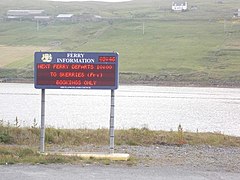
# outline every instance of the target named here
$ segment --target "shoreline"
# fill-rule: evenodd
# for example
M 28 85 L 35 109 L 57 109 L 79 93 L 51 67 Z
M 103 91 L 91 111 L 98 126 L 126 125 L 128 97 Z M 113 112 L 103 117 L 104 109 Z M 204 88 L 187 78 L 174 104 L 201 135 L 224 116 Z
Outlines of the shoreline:
M 121 129 L 122 128 L 126 129 L 127 128 L 135 127 L 139 128 L 151 126 L 150 130 L 167 130 L 176 129 L 178 124 L 181 123 L 182 125 L 187 124 L 188 127 L 185 127 L 188 131 L 195 132 L 199 130 L 199 132 L 220 132 L 229 135 L 240 136 L 235 125 L 230 125 L 220 129 L 215 123 L 222 119 L 223 123 L 227 117 L 235 122 L 237 122 L 234 117 L 237 116 L 237 111 L 234 110 L 237 109 L 237 102 L 234 102 L 238 99 L 239 93 L 238 95 L 239 89 L 238 87 L 214 86 L 183 86 L 179 85 L 178 87 L 174 86 L 169 86 L 169 83 L 163 85 L 157 85 L 150 83 L 140 84 L 136 83 L 132 84 L 126 84 L 120 84 L 120 86 L 116 93 L 119 92 L 119 96 L 125 92 L 124 97 L 130 95 L 125 91 L 129 89 L 131 94 L 133 89 L 137 92 L 136 96 L 139 96 L 138 91 L 140 90 L 146 92 L 151 92 L 147 90 L 160 93 L 159 95 L 155 93 L 151 94 L 151 98 L 146 99 L 140 99 L 149 102 L 156 102 L 158 105 L 158 98 L 156 99 L 152 98 L 155 97 L 153 96 L 166 98 L 166 92 L 176 92 L 173 94 L 167 95 L 168 98 L 166 102 L 173 101 L 172 97 L 176 97 L 180 96 L 175 94 L 177 93 L 182 92 L 198 92 L 194 94 L 196 101 L 205 104 L 208 102 L 206 99 L 210 99 L 216 103 L 214 95 L 213 97 L 213 92 L 221 92 L 219 99 L 220 98 L 226 100 L 227 98 L 232 99 L 228 101 L 233 103 L 233 105 L 224 104 L 224 108 L 220 106 L 210 107 L 215 108 L 222 111 L 217 111 L 217 115 L 215 115 L 210 118 L 208 114 L 204 116 L 195 112 L 200 112 L 204 114 L 208 109 L 205 110 L 205 112 L 198 110 L 198 103 L 195 103 L 195 100 L 190 100 L 188 96 L 186 102 L 192 102 L 196 104 L 191 105 L 197 108 L 189 114 L 187 110 L 182 110 L 186 116 L 179 121 L 174 115 L 170 116 L 166 113 L 172 113 L 172 108 L 170 107 L 161 114 L 164 114 L 163 119 L 159 124 L 157 121 L 159 117 L 153 116 L 149 121 L 149 122 L 153 121 L 154 126 L 143 121 L 135 126 L 129 126 L 123 123 L 121 118 L 125 114 L 119 114 L 119 118 L 121 119 L 118 123 L 121 124 L 117 128 Z M 27 116 L 19 111 L 14 118 L 10 116 L 6 117 L 5 121 L 10 120 L 12 124 L 14 124 L 14 120 L 18 115 L 21 124 L 27 124 L 31 126 L 32 123 L 31 120 L 24 122 L 24 120 Z M 32 81 L 28 81 L 27 84 L 11 84 L 7 85 L 2 84 L 1 86 L 4 91 L 5 87 L 13 87 L 17 88 L 23 85 L 32 89 L 34 93 L 40 93 L 40 91 L 34 91 L 34 85 Z M 209 122 L 207 126 L 204 123 L 203 127 L 195 127 L 195 124 L 189 125 L 187 119 L 194 122 L 196 119 L 198 122 L 201 117 L 203 122 L 205 122 L 205 119 L 211 119 L 214 123 Z M 163 122 L 165 117 L 168 118 L 173 118 L 176 123 L 170 126 L 168 125 L 165 126 Z M 59 127 L 64 127 L 60 123 L 49 120 L 53 125 L 52 127 L 58 128 Z M 71 90 L 66 92 L 67 93 L 75 93 L 80 95 L 77 96 L 82 96 L 81 93 L 85 93 L 81 91 L 76 91 L 72 92 Z M 138 122 L 134 116 L 134 111 L 129 112 L 129 116 L 134 118 L 131 120 Z M 233 111 L 229 115 L 225 109 L 232 109 L 229 107 L 233 107 Z M 82 128 L 87 126 L 81 123 L 75 123 Z M 76 128 L 73 126 L 64 124 L 65 128 Z M 143 111 L 142 116 L 148 118 L 146 115 L 148 111 Z M 93 117 L 88 118 L 91 122 L 95 122 Z M 40 116 L 39 115 L 32 114 L 32 118 Z M 124 102 L 123 98 L 119 98 L 119 102 Z M 110 128 L 107 124 L 102 128 Z M 89 96 L 92 96 L 92 92 L 89 91 Z M 5 112 L 8 112 L 8 109 L 3 108 Z M 177 102 L 183 103 L 178 98 Z M 102 127 L 101 123 L 100 125 L 94 127 Z M 132 119 L 126 116 L 123 122 L 127 118 Z M 98 91 L 104 94 L 106 92 Z M 201 95 L 204 90 L 204 96 Z M 216 118 L 214 118 L 218 116 L 223 118 Z M 193 120 L 191 116 L 195 116 Z M 164 126 L 160 126 L 161 122 Z M 106 122 L 103 118 L 103 122 L 106 123 Z M 64 94 L 65 92 L 58 92 Z M 24 93 L 24 90 L 20 93 Z M 213 114 L 210 111 L 209 114 Z M 210 123 L 213 126 L 209 126 Z M 172 106 L 175 107 L 174 103 Z M 21 82 L 26 82 L 25 80 Z M 108 95 L 108 90 L 106 94 Z M 219 93 L 216 94 L 219 96 Z M 78 98 L 84 98 L 80 97 Z M 161 108 L 161 103 L 160 106 Z

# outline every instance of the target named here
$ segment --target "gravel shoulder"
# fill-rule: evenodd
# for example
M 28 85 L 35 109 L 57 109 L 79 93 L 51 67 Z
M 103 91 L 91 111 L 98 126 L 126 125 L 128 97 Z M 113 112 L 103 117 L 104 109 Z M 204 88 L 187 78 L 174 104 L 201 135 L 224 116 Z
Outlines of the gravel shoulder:
M 115 166 L 106 166 L 90 165 L 86 166 L 78 165 L 68 165 L 52 164 L 50 165 L 20 165 L 4 166 L 0 166 L 0 180 L 39 180 L 67 180 L 74 180 L 78 179 L 85 180 L 92 180 L 90 179 L 99 180 L 113 180 L 111 179 L 122 180 L 128 179 L 131 180 L 157 180 L 161 179 L 178 180 L 214 180 L 218 179 L 223 180 L 239 180 L 239 174 L 230 172 L 218 172 L 195 170 L 185 170 L 181 168 L 173 167 L 137 167 Z
M 236 147 L 214 147 L 205 145 L 199 146 L 184 145 L 179 147 L 177 146 L 172 146 L 161 145 L 157 146 L 150 146 L 146 147 L 142 146 L 115 146 L 115 153 L 128 153 L 134 159 L 136 159 L 136 163 L 132 164 L 132 166 L 141 167 L 174 167 L 183 169 L 188 170 L 201 170 L 206 171 L 227 172 L 240 173 L 240 148 Z M 54 147 L 49 148 L 46 150 L 52 151 L 61 152 L 108 152 L 108 146 L 102 146 L 86 145 L 88 146 L 70 147 L 72 148 Z
M 214 147 L 205 145 L 197 146 L 184 145 L 179 147 L 175 146 L 160 145 L 158 146 L 115 146 L 115 153 L 129 153 L 133 159 L 127 162 L 110 162 L 108 165 L 103 162 L 91 161 L 85 161 L 79 164 L 47 164 L 49 165 L 37 164 L 33 165 L 29 164 L 0 165 L 0 180 L 10 179 L 11 180 L 41 180 L 39 179 L 51 180 L 55 179 L 62 180 L 68 179 L 69 180 L 81 179 L 85 180 L 94 179 L 104 180 L 109 179 L 130 179 L 137 180 L 146 179 L 153 180 L 157 179 L 184 180 L 207 180 L 211 179 L 232 180 L 238 180 L 240 176 L 240 148 L 234 147 Z M 109 146 L 101 146 L 89 145 L 74 147 L 70 147 L 56 146 L 46 147 L 46 151 L 57 152 L 109 152 Z

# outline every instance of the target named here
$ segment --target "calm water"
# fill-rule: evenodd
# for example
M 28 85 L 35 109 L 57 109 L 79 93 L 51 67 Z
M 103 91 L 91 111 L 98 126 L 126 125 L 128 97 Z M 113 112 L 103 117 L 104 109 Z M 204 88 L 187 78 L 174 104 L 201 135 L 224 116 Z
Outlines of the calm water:
M 228 134 L 240 136 L 240 89 L 210 88 L 165 87 L 137 86 L 121 86 L 115 92 L 116 96 L 115 101 L 115 124 L 116 128 L 139 128 L 146 127 L 157 130 L 176 130 L 179 123 L 183 126 L 184 130 L 195 131 L 198 129 L 200 131 L 221 132 Z M 61 128 L 108 128 L 109 124 L 110 108 L 110 90 L 46 90 L 46 125 Z M 21 126 L 32 126 L 35 117 L 40 126 L 40 97 L 41 90 L 35 90 L 32 84 L 0 84 L 0 120 L 13 124 L 17 116 Z

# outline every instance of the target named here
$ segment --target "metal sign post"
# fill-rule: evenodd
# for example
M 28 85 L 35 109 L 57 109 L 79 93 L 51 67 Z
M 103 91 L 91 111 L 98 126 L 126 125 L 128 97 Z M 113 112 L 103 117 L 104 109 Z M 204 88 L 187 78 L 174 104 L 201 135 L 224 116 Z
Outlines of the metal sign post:
M 40 153 L 44 153 L 45 149 L 45 89 L 42 89 L 41 94 L 41 125 L 40 140 Z
M 114 102 L 115 95 L 114 90 L 111 90 L 111 102 L 110 117 L 110 134 L 109 132 L 110 136 L 110 153 L 114 153 L 114 105 L 115 107 Z
M 119 81 L 118 56 L 119 56 L 117 52 L 35 52 L 34 57 L 34 85 L 36 89 L 42 89 L 41 100 L 41 122 L 40 145 L 40 152 L 44 154 L 45 148 L 45 89 L 102 89 L 111 90 L 110 128 L 109 132 L 110 136 L 110 153 L 114 153 L 114 90 L 118 89 Z

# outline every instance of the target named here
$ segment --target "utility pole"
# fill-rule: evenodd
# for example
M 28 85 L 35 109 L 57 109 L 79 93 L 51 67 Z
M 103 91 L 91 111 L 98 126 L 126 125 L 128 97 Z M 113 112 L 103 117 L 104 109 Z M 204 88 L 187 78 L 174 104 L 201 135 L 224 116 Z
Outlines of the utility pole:
M 36 23 L 36 28 L 38 32 L 39 30 L 39 20 L 37 20 Z
M 143 21 L 142 30 L 143 36 L 145 33 L 145 23 Z
M 226 30 L 226 20 L 224 18 L 224 34 Z

